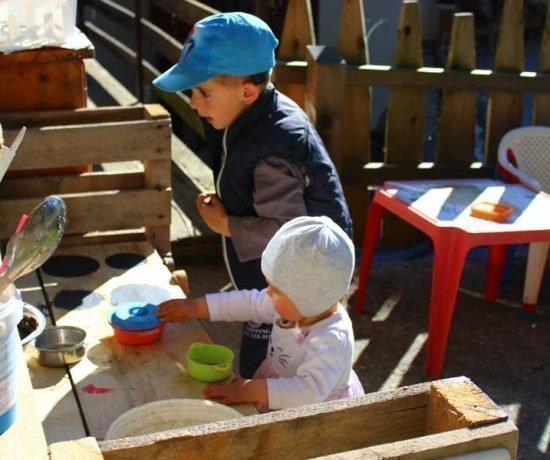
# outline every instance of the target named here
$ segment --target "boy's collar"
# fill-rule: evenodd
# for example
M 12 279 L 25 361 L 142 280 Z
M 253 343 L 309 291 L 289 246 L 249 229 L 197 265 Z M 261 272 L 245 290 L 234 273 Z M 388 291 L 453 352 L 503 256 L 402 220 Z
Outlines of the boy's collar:
M 275 89 L 274 84 L 269 83 L 259 96 L 257 100 L 247 109 L 241 113 L 237 119 L 228 127 L 228 141 L 235 139 L 241 132 L 251 126 L 256 121 L 260 114 L 264 111 L 266 106 L 271 102 Z

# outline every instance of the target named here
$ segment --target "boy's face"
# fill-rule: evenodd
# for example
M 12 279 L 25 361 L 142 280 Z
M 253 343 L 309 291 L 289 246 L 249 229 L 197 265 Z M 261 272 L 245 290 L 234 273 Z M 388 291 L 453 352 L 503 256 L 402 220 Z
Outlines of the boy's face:
M 289 321 L 299 321 L 305 318 L 299 313 L 291 299 L 279 289 L 272 284 L 268 280 L 268 286 L 266 292 L 271 299 L 273 303 L 275 309 L 282 319 Z
M 232 124 L 240 115 L 247 108 L 258 98 L 254 97 L 251 101 L 251 92 L 257 91 L 256 85 L 239 78 L 223 81 L 219 78 L 215 77 L 193 88 L 190 106 L 198 112 L 199 116 L 204 118 L 216 129 L 224 129 Z

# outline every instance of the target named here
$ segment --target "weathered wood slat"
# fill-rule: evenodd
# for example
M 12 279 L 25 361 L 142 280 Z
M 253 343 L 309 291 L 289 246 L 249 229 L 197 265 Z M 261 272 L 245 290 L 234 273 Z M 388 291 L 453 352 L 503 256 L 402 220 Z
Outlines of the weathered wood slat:
M 77 194 L 60 195 L 67 205 L 67 219 L 66 234 L 119 229 L 130 229 L 142 226 L 161 226 L 170 224 L 170 190 L 131 190 L 125 191 L 92 192 Z M 4 239 L 9 237 L 15 228 L 20 214 L 26 210 L 31 210 L 40 202 L 41 198 L 27 199 L 1 200 L 0 204 L 3 216 L 0 228 L 0 238 Z
M 495 58 L 495 69 L 499 71 L 517 73 L 522 72 L 524 68 L 523 8 L 523 0 L 506 0 L 503 7 Z M 498 144 L 504 135 L 511 129 L 521 126 L 523 105 L 523 93 L 508 94 L 496 91 L 492 91 L 489 95 L 489 99 L 487 111 L 487 121 L 485 143 L 485 158 L 488 163 L 494 164 L 497 159 Z
M 471 91 L 444 91 L 442 100 L 440 120 L 437 137 L 436 162 L 444 162 L 469 163 L 473 160 L 475 145 L 476 101 L 476 94 Z M 470 13 L 463 13 L 454 15 L 449 52 L 447 59 L 447 69 L 473 70 L 475 66 L 474 16 Z
M 454 90 L 486 91 L 493 90 L 504 91 L 514 93 L 533 92 L 550 93 L 550 75 L 540 72 L 530 72 L 508 73 L 487 69 L 476 69 L 469 71 L 450 70 L 438 67 L 421 67 L 413 69 L 404 69 L 386 65 L 367 64 L 359 66 L 348 65 L 346 80 L 346 85 L 370 87 L 398 87 L 407 86 L 411 88 Z M 305 85 L 307 70 L 307 62 L 301 61 L 278 61 L 275 71 L 277 83 Z
M 151 121 L 147 120 L 105 123 L 94 123 L 78 125 L 54 126 L 28 129 L 25 138 L 9 170 L 18 170 L 42 168 L 52 168 L 84 164 L 101 163 L 135 160 L 153 160 L 170 159 L 170 140 L 171 132 L 169 119 Z M 5 136 L 9 141 L 15 137 L 17 130 L 6 130 Z M 151 145 L 158 145 L 156 149 L 151 149 Z
M 336 49 L 320 46 L 308 46 L 308 65 L 309 69 L 305 95 L 304 106 L 306 112 L 320 134 L 337 169 L 341 169 L 343 159 L 341 142 L 343 109 L 341 97 L 345 89 L 345 66 L 338 65 L 344 60 Z
M 144 187 L 145 180 L 143 172 L 123 172 L 119 173 L 101 172 L 95 172 L 93 173 L 86 173 L 79 175 L 55 175 L 42 177 L 38 181 L 36 177 L 26 177 L 10 178 L 4 179 L 0 185 L 0 199 L 19 198 L 30 198 L 40 196 L 80 193 L 94 191 L 118 190 L 139 189 Z
M 352 162 L 344 164 L 342 178 L 346 184 L 367 186 L 374 185 L 381 185 L 384 181 L 393 180 L 407 180 L 463 178 L 484 178 L 493 177 L 495 169 L 491 166 L 478 164 L 470 165 L 442 164 L 425 163 L 405 165 L 377 163 L 357 164 Z
M 48 125 L 75 125 L 89 123 L 101 123 L 131 121 L 137 121 L 143 119 L 143 105 L 140 104 L 133 107 L 118 107 L 84 108 L 73 110 L 58 110 L 36 111 L 14 112 L 4 112 L 0 113 L 0 122 L 5 129 L 19 129 L 23 123 L 26 127 L 34 127 Z
M 286 61 L 299 60 L 305 60 L 307 54 L 306 47 L 309 45 L 315 45 L 316 41 L 310 0 L 290 0 L 287 5 L 287 10 L 279 45 L 277 49 L 277 55 L 278 59 Z M 278 89 L 291 98 L 300 106 L 304 108 L 304 89 L 302 85 L 277 81 Z
M 419 163 L 423 158 L 424 104 L 422 91 L 416 89 L 400 88 L 395 88 L 390 92 L 386 122 L 385 163 Z M 417 1 L 404 1 L 401 9 L 394 63 L 397 67 L 416 68 L 422 66 L 423 59 L 422 54 L 419 8 Z
M 420 384 L 385 393 L 375 393 L 352 399 L 335 401 L 222 422 L 130 439 L 101 442 L 100 447 L 106 460 L 123 460 L 134 459 L 137 455 L 144 459 L 163 458 L 167 460 L 181 458 L 182 454 L 189 459 L 246 458 L 251 456 L 264 459 L 284 459 L 308 458 L 387 442 L 413 438 L 423 434 L 429 384 Z
M 514 460 L 518 439 L 518 430 L 512 422 L 506 422 L 497 425 L 476 429 L 464 429 L 427 436 L 417 439 L 408 440 L 357 450 L 317 458 L 317 460 L 354 460 L 359 458 L 363 460 L 436 460 L 448 457 L 480 453 L 484 451 L 498 449 L 494 454 L 499 454 L 503 459 L 507 455 Z

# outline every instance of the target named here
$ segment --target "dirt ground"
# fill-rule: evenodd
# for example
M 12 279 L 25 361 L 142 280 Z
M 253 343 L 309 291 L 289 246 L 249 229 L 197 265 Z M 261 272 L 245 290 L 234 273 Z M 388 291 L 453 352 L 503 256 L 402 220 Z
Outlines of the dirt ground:
M 446 354 L 443 378 L 466 375 L 507 412 L 520 429 L 518 459 L 537 459 L 550 458 L 550 269 L 547 267 L 536 315 L 525 315 L 520 310 L 526 255 L 526 247 L 517 247 L 512 262 L 507 265 L 507 273 L 498 301 L 493 304 L 484 303 L 483 296 L 487 251 L 483 249 L 472 251 L 464 271 Z M 368 299 L 360 316 L 353 313 L 356 277 L 351 289 L 350 308 L 355 330 L 356 344 L 356 360 L 355 369 L 367 393 L 428 381 L 423 371 L 426 349 L 429 291 L 431 280 L 432 257 L 429 248 L 421 245 L 406 251 L 378 253 L 368 284 Z M 187 263 L 184 267 L 188 272 L 192 298 L 223 289 L 229 281 L 220 259 L 198 264 Z M 205 323 L 213 340 L 238 350 L 240 337 L 240 323 Z

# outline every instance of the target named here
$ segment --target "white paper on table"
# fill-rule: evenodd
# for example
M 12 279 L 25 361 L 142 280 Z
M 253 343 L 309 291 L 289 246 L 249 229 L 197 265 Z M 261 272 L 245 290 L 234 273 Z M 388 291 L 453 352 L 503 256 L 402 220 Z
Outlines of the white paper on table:
M 24 135 L 26 131 L 26 127 L 22 127 L 20 131 L 10 147 L 3 145 L 1 146 L 0 155 L 0 182 L 1 182 L 15 155 L 23 139 Z

